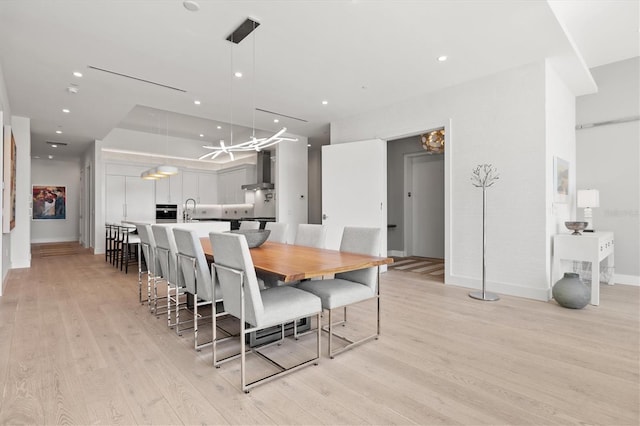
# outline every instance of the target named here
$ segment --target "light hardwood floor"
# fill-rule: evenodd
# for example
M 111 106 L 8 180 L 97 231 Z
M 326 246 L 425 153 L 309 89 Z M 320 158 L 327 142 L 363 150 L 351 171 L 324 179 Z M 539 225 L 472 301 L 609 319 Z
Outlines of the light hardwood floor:
M 639 425 L 639 288 L 619 285 L 601 287 L 601 306 L 576 310 L 563 309 L 555 304 L 504 296 L 500 302 L 480 302 L 467 297 L 468 289 L 446 286 L 418 274 L 390 271 L 382 276 L 382 337 L 330 360 L 324 356 L 319 364 L 259 387 L 247 395 L 239 391 L 239 366 L 236 362 L 212 369 L 210 349 L 195 353 L 189 332 L 179 337 L 137 302 L 136 274 L 123 274 L 104 262 L 104 257 L 84 253 L 68 256 L 34 258 L 32 268 L 11 270 L 0 305 L 0 424 L 471 424 L 511 425 L 570 424 Z M 360 331 L 371 313 L 370 305 L 350 310 L 350 321 Z M 293 357 L 288 344 L 274 350 Z

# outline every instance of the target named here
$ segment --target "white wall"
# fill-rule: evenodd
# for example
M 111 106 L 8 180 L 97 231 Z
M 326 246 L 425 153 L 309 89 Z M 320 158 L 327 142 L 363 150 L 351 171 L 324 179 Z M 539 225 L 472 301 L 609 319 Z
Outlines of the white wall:
M 640 285 L 640 121 L 630 122 L 576 130 L 577 144 L 577 189 L 598 188 L 600 195 L 600 207 L 592 209 L 595 230 L 613 231 L 615 240 L 615 282 Z M 639 57 L 591 69 L 599 89 L 598 93 L 577 98 L 577 124 L 586 124 L 618 119 L 640 115 L 639 95 L 640 91 L 640 59 Z M 577 215 L 578 219 L 583 219 L 583 209 L 578 209 Z
M 493 291 L 548 301 L 549 263 L 547 220 L 547 163 L 545 109 L 547 66 L 541 61 L 432 93 L 424 94 L 397 104 L 331 124 L 331 143 L 338 143 L 374 138 L 395 139 L 427 130 L 435 122 L 450 123 L 447 152 L 449 167 L 446 177 L 448 182 L 450 241 L 448 248 L 449 265 L 445 279 L 446 283 L 478 288 L 481 284 L 482 256 L 482 191 L 472 186 L 470 180 L 472 167 L 488 162 L 498 168 L 500 180 L 488 190 L 487 223 L 487 287 Z M 571 129 L 575 123 L 564 123 Z
M 39 243 L 69 241 L 79 241 L 79 214 L 80 208 L 79 203 L 80 195 L 80 163 L 78 159 L 62 161 L 56 160 L 32 159 L 31 178 L 32 185 L 66 186 L 66 220 L 41 220 L 31 221 L 31 243 Z
M 10 268 L 10 257 L 9 253 L 11 237 L 10 233 L 4 234 L 3 232 L 0 244 L 0 266 L 2 278 L 0 285 L 0 297 L 3 293 L 5 279 Z M 1 61 L 0 64 L 0 126 L 10 125 L 11 110 L 9 104 L 5 81 Z M 4 160 L 3 149 L 0 149 L 0 176 L 4 176 L 4 166 L 3 168 Z M 0 208 L 0 223 L 2 223 L 2 213 Z
M 291 141 L 282 142 L 276 145 L 276 168 L 275 172 L 276 192 L 276 221 L 289 223 L 288 242 L 293 241 L 297 224 L 308 223 L 308 167 L 307 138 L 296 136 L 299 140 L 295 142 Z

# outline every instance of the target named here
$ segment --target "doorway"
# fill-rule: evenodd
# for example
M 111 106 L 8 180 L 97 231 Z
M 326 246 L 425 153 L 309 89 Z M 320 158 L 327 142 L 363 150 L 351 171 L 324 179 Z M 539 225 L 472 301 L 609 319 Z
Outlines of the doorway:
M 431 155 L 427 153 L 405 154 L 404 168 L 405 172 L 404 187 L 404 244 L 406 256 L 416 256 L 430 258 L 445 259 L 444 240 L 444 155 Z

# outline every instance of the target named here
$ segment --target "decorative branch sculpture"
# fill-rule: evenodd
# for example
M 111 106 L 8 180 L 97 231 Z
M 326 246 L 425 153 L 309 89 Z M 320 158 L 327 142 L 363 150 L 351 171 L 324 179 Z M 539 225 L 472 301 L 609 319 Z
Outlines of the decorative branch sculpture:
M 469 296 L 476 299 L 487 301 L 494 301 L 499 300 L 499 296 L 492 293 L 486 292 L 486 244 L 485 227 L 486 205 L 486 188 L 491 187 L 499 178 L 497 171 L 491 164 L 482 164 L 475 167 L 472 171 L 471 181 L 474 186 L 483 189 L 482 231 L 483 251 L 482 276 L 482 292 L 478 291 L 469 293 Z

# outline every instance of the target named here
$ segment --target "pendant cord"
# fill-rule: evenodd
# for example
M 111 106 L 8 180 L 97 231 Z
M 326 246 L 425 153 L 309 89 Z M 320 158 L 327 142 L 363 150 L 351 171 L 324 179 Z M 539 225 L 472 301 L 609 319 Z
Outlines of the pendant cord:
M 252 33 L 253 35 L 252 39 L 253 45 L 253 59 L 252 57 L 253 65 L 252 75 L 253 97 L 253 108 L 252 115 L 253 113 L 252 124 L 252 136 L 255 140 L 255 110 L 256 101 L 255 103 L 256 95 L 256 83 L 255 85 L 256 77 L 256 54 L 255 56 L 256 48 L 256 37 L 255 33 L 256 25 L 253 21 L 253 29 Z
M 230 145 L 233 145 L 233 83 L 234 85 L 233 77 L 234 73 L 233 50 L 233 40 L 231 40 L 230 46 L 230 50 L 231 76 L 231 80 L 230 91 L 231 99 L 230 103 L 231 107 L 230 116 Z

